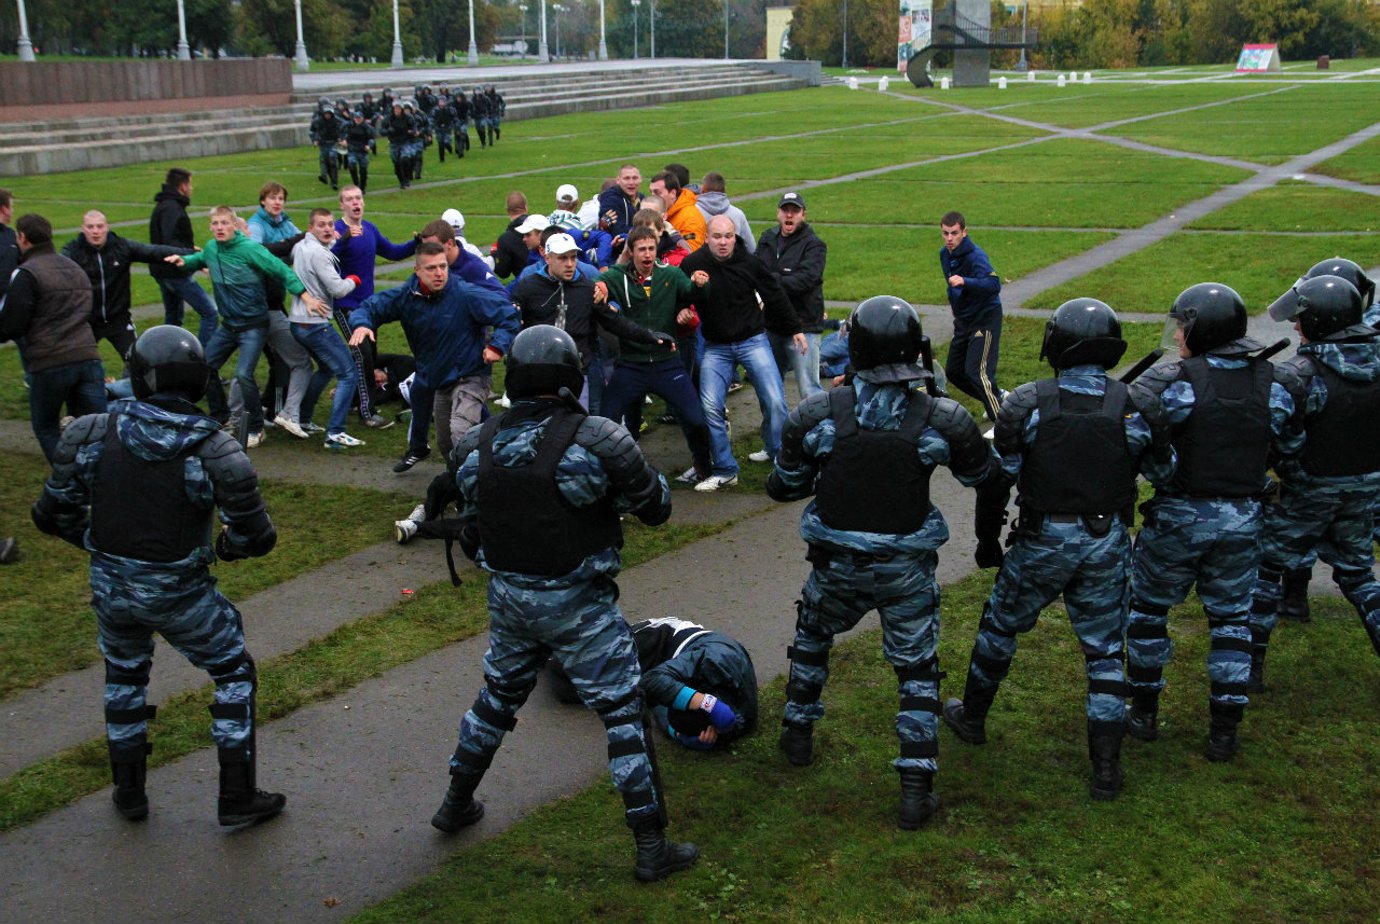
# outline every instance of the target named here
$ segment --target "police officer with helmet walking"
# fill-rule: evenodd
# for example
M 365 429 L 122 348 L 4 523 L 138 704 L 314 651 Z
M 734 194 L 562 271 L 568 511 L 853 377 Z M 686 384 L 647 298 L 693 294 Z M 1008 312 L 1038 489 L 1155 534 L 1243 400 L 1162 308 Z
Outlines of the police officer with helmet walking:
M 574 398 L 583 385 L 581 356 L 572 338 L 559 328 L 538 324 L 517 335 L 505 360 L 510 411 L 468 431 L 455 448 L 453 462 L 462 499 L 462 549 L 489 573 L 490 645 L 484 664 L 486 685 L 460 723 L 459 743 L 450 761 L 451 785 L 431 824 L 449 833 L 480 820 L 484 808 L 472 795 L 550 655 L 558 661 L 585 705 L 600 715 L 607 731 L 610 774 L 622 797 L 637 849 L 634 873 L 642 882 L 659 879 L 692 865 L 698 857 L 696 846 L 666 840 L 666 810 L 642 694 L 637 649 L 617 604 L 622 534 L 619 514 L 628 513 L 655 527 L 669 519 L 672 498 L 664 477 L 648 464 L 626 429 L 606 418 L 587 416 Z
M 1095 298 L 1077 298 L 1060 305 L 1047 324 L 1041 354 L 1055 370 L 1055 377 L 1021 385 L 1001 405 L 994 437 L 1005 472 L 1016 481 L 1020 514 L 982 619 L 971 656 L 963 699 L 951 699 L 944 708 L 944 721 L 964 742 L 984 744 L 986 716 L 1015 655 L 1018 635 L 1033 629 L 1041 610 L 1062 594 L 1071 623 L 1083 650 L 1087 677 L 1086 715 L 1092 774 L 1089 791 L 1095 800 L 1115 799 L 1123 783 L 1120 754 L 1125 725 L 1125 685 L 1124 653 L 1130 556 L 1129 531 L 1136 498 L 1136 472 L 1164 480 L 1173 474 L 1174 457 L 1165 424 L 1154 402 L 1141 403 L 1105 371 L 1117 363 L 1126 349 L 1116 312 Z
M 1168 631 L 1168 609 L 1182 602 L 1195 584 L 1208 620 L 1211 639 L 1207 665 L 1210 682 L 1208 760 L 1229 760 L 1238 750 L 1236 730 L 1245 709 L 1252 646 L 1249 622 L 1252 590 L 1259 561 L 1261 502 L 1272 452 L 1294 411 L 1294 402 L 1269 361 L 1254 356 L 1263 346 L 1247 336 L 1247 310 L 1239 294 L 1226 285 L 1208 282 L 1189 287 L 1174 300 L 1166 327 L 1181 359 L 1155 366 L 1131 386 L 1138 404 L 1157 401 L 1170 427 L 1178 466 L 1170 481 L 1157 481 L 1155 497 L 1142 507 L 1144 522 L 1134 546 L 1128 640 L 1131 703 L 1127 731 L 1134 738 L 1151 742 L 1158 737 L 1158 698 L 1164 686 L 1163 671 L 1173 650 Z
M 1270 314 L 1276 321 L 1292 321 L 1301 338 L 1297 355 L 1279 365 L 1299 412 L 1295 423 L 1301 428 L 1290 453 L 1275 466 L 1281 487 L 1279 501 L 1267 507 L 1261 537 L 1262 559 L 1255 588 L 1252 618 L 1253 647 L 1250 685 L 1263 690 L 1264 663 L 1276 617 L 1285 573 L 1309 559 L 1313 552 L 1333 568 L 1333 579 L 1357 611 L 1376 651 L 1380 655 L 1380 583 L 1374 578 L 1373 519 L 1380 488 L 1380 443 L 1374 436 L 1380 429 L 1380 358 L 1376 344 L 1377 330 L 1363 322 L 1364 298 L 1354 285 L 1339 276 L 1322 275 L 1300 280 L 1287 296 L 1270 307 Z
M 256 786 L 255 703 L 257 672 L 246 646 L 240 613 L 216 588 L 208 565 L 268 554 L 277 537 L 258 490 L 256 475 L 239 443 L 197 407 L 212 374 L 197 338 L 179 326 L 159 325 L 148 330 L 136 340 L 128 363 L 135 397 L 112 404 L 109 413 L 83 416 L 66 427 L 56 452 L 51 475 L 32 511 L 37 528 L 91 552 L 90 572 L 99 643 L 106 665 L 105 714 L 116 809 L 128 820 L 141 820 L 149 814 L 145 784 L 148 743 L 147 721 L 155 712 L 145 701 L 156 632 L 196 666 L 209 672 L 215 684 L 212 730 L 220 761 L 219 823 L 230 827 L 277 816 L 286 803 L 283 795 L 261 791 Z M 214 508 L 225 526 L 212 541 Z
M 802 767 L 813 760 L 813 725 L 824 715 L 822 692 L 828 677 L 829 653 L 836 635 L 853 628 L 868 611 L 877 608 L 883 631 L 883 654 L 897 673 L 900 703 L 896 723 L 900 752 L 893 765 L 900 775 L 901 799 L 898 823 L 902 829 L 919 829 L 939 807 L 932 783 L 937 768 L 939 591 L 935 578 L 938 548 L 948 539 L 948 527 L 940 510 L 929 501 L 929 480 L 935 467 L 946 464 L 962 484 L 980 489 L 1001 480 L 998 460 L 967 411 L 949 398 L 932 397 L 922 389 L 933 374 L 919 363 L 923 338 L 919 314 L 901 298 L 878 296 L 860 303 L 848 321 L 850 358 L 856 376 L 852 383 L 808 397 L 790 414 L 767 491 L 775 501 L 792 501 L 815 495 L 802 514 L 800 530 L 813 568 L 802 589 L 794 644 L 786 650 L 792 662 L 780 746 L 791 763 Z

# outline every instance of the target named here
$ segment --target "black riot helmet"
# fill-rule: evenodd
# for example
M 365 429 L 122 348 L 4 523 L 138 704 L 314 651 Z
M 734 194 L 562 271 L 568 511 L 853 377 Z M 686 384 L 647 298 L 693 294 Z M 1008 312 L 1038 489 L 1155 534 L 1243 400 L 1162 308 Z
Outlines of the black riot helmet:
M 1121 336 L 1121 326 L 1116 314 L 1110 306 L 1096 299 L 1083 297 L 1064 302 L 1047 322 L 1040 358 L 1046 359 L 1056 371 L 1086 364 L 1101 365 L 1104 369 L 1115 366 L 1128 346 Z
M 332 104 L 329 98 L 325 96 L 321 96 L 318 100 L 318 109 L 324 111 L 329 110 Z
M 849 358 L 857 377 L 873 384 L 898 383 L 932 378 L 931 373 L 918 363 L 924 337 L 919 314 L 909 302 L 896 296 L 880 295 L 864 300 L 854 309 L 847 322 Z
M 1187 288 L 1175 300 L 1168 314 L 1183 331 L 1185 343 L 1193 355 L 1198 356 L 1245 336 L 1247 328 L 1247 311 L 1243 300 L 1235 290 L 1221 283 L 1205 282 Z
M 556 395 L 562 387 L 578 397 L 584 382 L 581 356 L 575 343 L 568 333 L 551 325 L 535 325 L 521 331 L 514 340 L 506 359 L 506 389 L 509 396 L 514 399 L 542 395 Z
M 1374 336 L 1377 331 L 1362 323 L 1362 297 L 1352 284 L 1341 277 L 1324 275 L 1301 280 L 1294 288 L 1294 303 L 1288 316 L 1279 320 L 1297 319 L 1302 336 L 1311 341 L 1344 340 Z
M 132 388 L 136 397 L 144 400 L 157 393 L 176 395 L 194 403 L 204 396 L 211 372 L 205 360 L 203 349 L 197 338 L 184 328 L 172 325 L 158 325 L 149 329 L 139 336 L 132 348 L 128 364 Z
M 1338 257 L 1316 263 L 1305 275 L 1305 279 L 1328 275 L 1339 277 L 1352 284 L 1361 296 L 1363 313 L 1373 305 L 1376 288 L 1376 281 L 1368 278 L 1360 266 L 1353 261 Z

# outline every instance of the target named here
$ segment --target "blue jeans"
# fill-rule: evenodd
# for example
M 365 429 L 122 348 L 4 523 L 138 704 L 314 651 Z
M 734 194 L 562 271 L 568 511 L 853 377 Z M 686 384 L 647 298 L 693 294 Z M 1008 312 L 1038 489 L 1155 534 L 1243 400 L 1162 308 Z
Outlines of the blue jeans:
M 774 459 L 780 449 L 781 431 L 787 414 L 782 379 L 771 350 L 767 335 L 763 332 L 742 341 L 725 344 L 706 342 L 701 368 L 700 385 L 702 409 L 710 432 L 713 458 L 713 474 L 722 477 L 736 476 L 739 467 L 733 456 L 724 414 L 725 399 L 734 368 L 739 363 L 745 368 L 759 400 L 762 416 L 761 434 L 765 449 Z
M 165 314 L 164 323 L 182 326 L 184 314 L 184 302 L 192 307 L 201 318 L 197 337 L 205 349 L 218 325 L 217 307 L 203 288 L 190 276 L 157 279 L 162 295 Z
M 224 422 L 230 417 L 224 389 L 220 383 L 219 370 L 232 352 L 239 351 L 235 379 L 239 384 L 244 405 L 249 417 L 249 433 L 258 433 L 264 429 L 263 407 L 255 377 L 255 370 L 268 337 L 269 329 L 266 322 L 264 326 L 237 331 L 221 326 L 215 331 L 205 349 L 206 360 L 212 371 L 207 391 L 208 405 L 211 417 Z
M 602 415 L 619 422 L 641 407 L 644 394 L 656 394 L 663 398 L 681 426 L 698 474 L 707 475 L 711 468 L 711 443 L 701 404 L 680 358 L 673 357 L 649 363 L 620 361 L 603 395 Z
M 62 407 L 66 403 L 69 413 L 74 417 L 104 412 L 107 406 L 104 381 L 104 369 L 100 360 L 89 360 L 64 364 L 40 371 L 30 371 L 29 399 L 32 429 L 47 460 L 51 462 L 61 434 L 59 424 Z
M 292 336 L 317 360 L 319 367 L 311 377 L 302 401 L 300 419 L 304 422 L 310 422 L 321 394 L 332 377 L 338 379 L 327 427 L 328 434 L 344 433 L 347 416 L 353 399 L 359 375 L 346 345 L 328 321 L 317 324 L 291 323 Z
M 819 379 L 820 333 L 804 333 L 808 351 L 803 355 L 797 352 L 791 336 L 768 332 L 768 336 L 779 370 L 783 377 L 788 369 L 794 372 L 800 400 L 807 398 L 814 394 L 823 390 Z

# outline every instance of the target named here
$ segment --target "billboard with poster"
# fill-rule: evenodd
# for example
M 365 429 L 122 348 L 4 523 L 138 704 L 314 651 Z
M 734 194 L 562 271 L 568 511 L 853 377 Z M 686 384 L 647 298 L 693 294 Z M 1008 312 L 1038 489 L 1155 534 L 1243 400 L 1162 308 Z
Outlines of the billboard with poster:
M 898 72 L 905 73 L 908 62 L 913 55 L 930 44 L 932 28 L 932 0 L 899 0 L 898 59 Z
M 1242 48 L 1235 71 L 1241 73 L 1252 73 L 1281 72 L 1281 67 L 1277 44 L 1245 44 Z

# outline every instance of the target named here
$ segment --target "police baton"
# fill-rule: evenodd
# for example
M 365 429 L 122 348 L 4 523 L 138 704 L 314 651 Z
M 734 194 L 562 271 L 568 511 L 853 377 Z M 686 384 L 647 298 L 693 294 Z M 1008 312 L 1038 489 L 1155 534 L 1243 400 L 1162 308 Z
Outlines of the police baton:
M 940 387 L 934 374 L 934 360 L 932 343 L 928 335 L 922 333 L 921 338 L 920 355 L 922 367 L 931 374 L 929 379 L 925 382 L 925 389 L 931 398 L 947 397 L 945 391 Z
M 1285 337 L 1277 341 L 1255 355 L 1256 359 L 1268 359 L 1289 347 L 1292 343 L 1291 338 Z
M 1164 349 L 1157 347 L 1135 364 L 1118 379 L 1124 384 L 1129 384 L 1155 364 L 1164 354 Z

